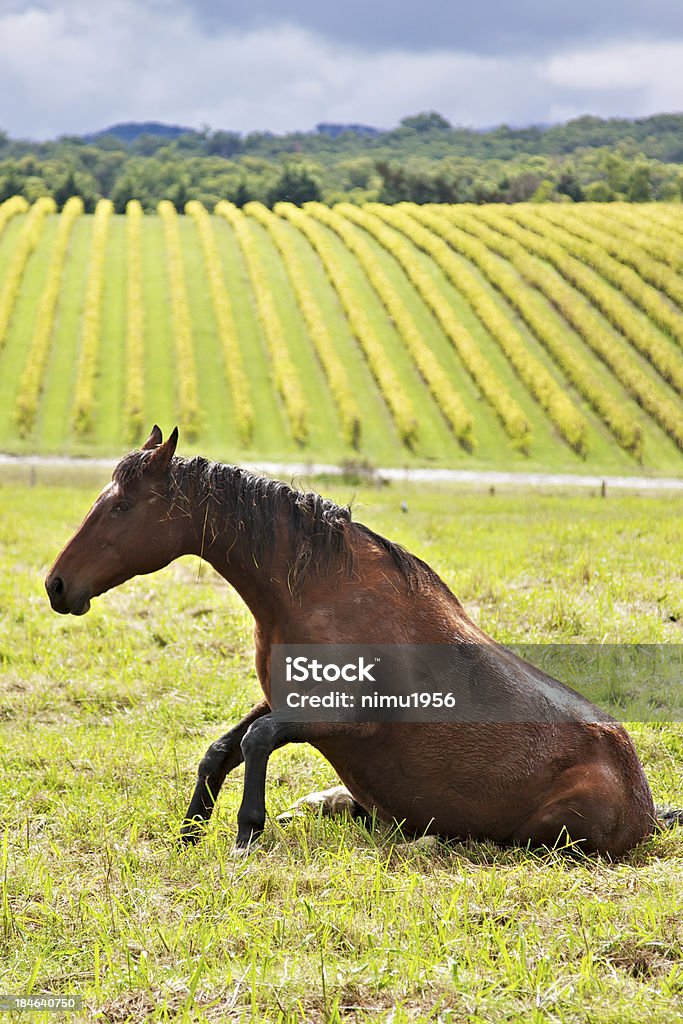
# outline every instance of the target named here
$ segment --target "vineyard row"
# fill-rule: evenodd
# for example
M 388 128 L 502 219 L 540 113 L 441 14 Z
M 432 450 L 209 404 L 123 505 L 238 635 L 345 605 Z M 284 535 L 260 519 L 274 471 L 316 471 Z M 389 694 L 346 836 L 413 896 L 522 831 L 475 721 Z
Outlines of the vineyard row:
M 661 241 L 683 236 L 683 229 L 670 212 L 658 210 L 659 224 L 647 226 L 630 207 L 614 220 L 610 234 L 605 210 L 589 208 L 579 217 L 565 207 L 369 206 L 307 204 L 304 209 L 282 202 L 272 211 L 255 202 L 242 209 L 220 201 L 213 217 L 195 200 L 185 208 L 201 254 L 203 278 L 223 364 L 222 373 L 239 443 L 246 449 L 253 443 L 256 420 L 253 391 L 233 310 L 233 282 L 227 277 L 218 234 L 229 229 L 243 264 L 274 394 L 285 414 L 289 434 L 300 446 L 311 442 L 312 402 L 273 288 L 272 252 L 278 257 L 334 408 L 344 444 L 358 450 L 364 437 L 363 397 L 355 393 L 327 307 L 323 308 L 308 273 L 306 259 L 317 259 L 402 443 L 413 448 L 420 444 L 421 426 L 409 376 L 420 377 L 453 437 L 468 450 L 477 444 L 477 419 L 465 394 L 474 387 L 516 448 L 528 452 L 534 437 L 524 403 L 535 402 L 566 445 L 584 457 L 591 451 L 591 426 L 566 385 L 577 391 L 625 451 L 641 457 L 644 425 L 623 396 L 628 395 L 683 451 L 683 396 L 682 323 L 683 286 L 675 248 Z M 13 420 L 19 437 L 31 437 L 38 419 L 74 228 L 84 209 L 81 200 L 69 199 L 51 232 L 46 265 L 13 402 Z M 197 437 L 205 427 L 198 379 L 196 330 L 189 303 L 185 240 L 174 205 L 163 200 L 157 208 L 163 236 L 163 271 L 168 296 L 178 419 L 188 437 Z M 113 204 L 103 199 L 96 208 L 90 231 L 71 408 L 73 434 L 87 440 L 97 421 L 107 255 L 113 218 Z M 146 298 L 143 257 L 146 218 L 138 201 L 128 203 L 125 225 L 125 342 L 122 415 L 126 437 L 132 442 L 142 434 L 147 414 L 145 368 Z M 0 238 L 17 216 L 0 289 L 0 351 L 6 341 L 31 255 L 40 245 L 55 203 L 46 198 L 30 206 L 16 197 L 0 204 Z M 375 317 L 370 318 L 354 282 L 360 272 L 402 347 L 401 370 Z M 470 332 L 440 282 L 444 277 L 471 312 L 497 353 Z M 441 341 L 430 338 L 425 317 L 431 317 Z M 546 352 L 541 360 L 529 343 L 529 333 Z M 415 302 L 425 309 L 417 323 Z

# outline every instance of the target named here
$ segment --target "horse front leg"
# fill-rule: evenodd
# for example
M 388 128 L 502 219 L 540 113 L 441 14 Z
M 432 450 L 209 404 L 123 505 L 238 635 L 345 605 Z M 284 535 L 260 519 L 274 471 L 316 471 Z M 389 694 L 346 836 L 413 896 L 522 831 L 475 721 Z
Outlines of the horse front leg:
M 238 814 L 238 832 L 235 846 L 236 852 L 245 852 L 256 842 L 264 829 L 266 816 L 265 793 L 267 767 L 270 756 L 276 749 L 288 743 L 314 742 L 330 736 L 374 730 L 375 726 L 368 724 L 359 725 L 341 722 L 324 723 L 283 720 L 280 712 L 274 712 L 258 720 L 248 729 L 241 743 L 245 767 L 243 798 Z
M 197 843 L 203 832 L 203 827 L 210 818 L 223 783 L 228 774 L 243 761 L 241 742 L 251 726 L 270 711 L 270 707 L 266 700 L 262 700 L 252 708 L 244 718 L 232 729 L 210 745 L 199 766 L 197 783 L 181 829 L 181 840 L 187 845 Z

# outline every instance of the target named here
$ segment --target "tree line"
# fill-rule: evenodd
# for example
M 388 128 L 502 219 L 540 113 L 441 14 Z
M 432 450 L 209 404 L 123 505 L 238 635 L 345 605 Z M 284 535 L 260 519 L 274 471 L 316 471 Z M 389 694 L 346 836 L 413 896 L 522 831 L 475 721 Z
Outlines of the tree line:
M 87 211 L 93 211 L 100 197 L 111 199 L 117 212 L 123 212 L 131 199 L 138 199 L 146 210 L 154 210 L 162 198 L 181 208 L 191 199 L 212 208 L 223 199 L 241 207 L 254 200 L 272 208 L 278 202 L 377 202 L 513 203 L 525 201 L 583 202 L 682 200 L 683 191 L 683 115 L 664 115 L 636 120 L 583 117 L 559 126 L 515 129 L 504 126 L 485 131 L 454 127 L 439 114 L 432 112 L 404 118 L 396 129 L 381 131 L 364 126 L 320 125 L 315 131 L 274 135 L 264 132 L 243 135 L 228 131 L 165 129 L 147 131 L 128 124 L 91 137 L 69 136 L 46 142 L 15 141 L 0 131 L 0 201 L 17 194 L 32 202 L 43 196 L 52 197 L 60 209 L 70 196 L 81 196 Z

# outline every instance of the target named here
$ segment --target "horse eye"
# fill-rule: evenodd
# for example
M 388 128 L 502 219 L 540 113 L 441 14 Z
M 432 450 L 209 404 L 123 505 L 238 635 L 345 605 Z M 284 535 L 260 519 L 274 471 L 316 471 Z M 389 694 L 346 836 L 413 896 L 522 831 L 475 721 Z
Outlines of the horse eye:
M 126 512 L 132 508 L 132 504 L 125 500 L 120 500 L 113 508 L 113 512 Z

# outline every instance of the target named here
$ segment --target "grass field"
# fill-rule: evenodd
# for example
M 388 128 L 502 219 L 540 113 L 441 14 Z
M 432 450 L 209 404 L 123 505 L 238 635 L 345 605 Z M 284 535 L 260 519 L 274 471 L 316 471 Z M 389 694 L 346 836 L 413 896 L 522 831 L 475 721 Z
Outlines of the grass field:
M 100 487 L 0 488 L 0 809 L 1 815 L 0 992 L 47 990 L 85 994 L 88 1019 L 108 1021 L 404 1021 L 635 1024 L 683 1020 L 683 829 L 662 834 L 618 864 L 474 844 L 403 846 L 384 830 L 371 834 L 357 824 L 312 818 L 282 829 L 273 819 L 297 797 L 335 781 L 330 767 L 309 748 L 287 748 L 273 755 L 268 782 L 269 819 L 260 852 L 242 862 L 230 859 L 242 771 L 228 780 L 206 842 L 183 854 L 173 845 L 202 753 L 257 696 L 249 614 L 225 584 L 194 559 L 181 560 L 154 577 L 141 578 L 98 600 L 84 619 L 60 618 L 50 611 L 42 586 L 43 573 Z M 321 488 L 341 501 L 355 500 L 355 517 L 405 544 L 437 568 L 482 627 L 503 642 L 681 642 L 683 545 L 679 498 L 528 493 L 505 495 L 408 486 L 358 490 L 338 481 Z M 683 807 L 683 732 L 680 724 L 635 724 L 631 728 L 658 802 Z
M 62 214 L 45 213 L 29 246 L 30 211 L 17 212 L 0 231 L 0 390 L 0 451 L 114 455 L 141 438 L 141 424 L 179 422 L 186 438 L 207 454 L 234 459 L 314 459 L 337 462 L 359 459 L 374 464 L 680 474 L 683 467 L 683 217 L 681 205 L 526 205 L 511 207 L 337 207 L 333 213 L 311 203 L 303 213 L 282 203 L 271 216 L 257 203 L 221 216 L 221 204 L 208 221 L 209 250 L 202 239 L 198 215 L 176 217 L 180 259 L 173 264 L 161 216 L 143 216 L 137 263 L 130 262 L 128 219 L 104 208 L 96 216 L 77 215 L 67 231 Z M 35 407 L 18 419 L 28 373 L 38 382 Z M 291 274 L 300 273 L 312 306 L 305 312 Z M 46 349 L 39 342 L 41 318 L 47 318 Z M 355 417 L 360 428 L 356 445 L 347 425 Z M 60 231 L 68 236 L 63 258 L 59 247 Z

